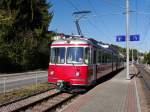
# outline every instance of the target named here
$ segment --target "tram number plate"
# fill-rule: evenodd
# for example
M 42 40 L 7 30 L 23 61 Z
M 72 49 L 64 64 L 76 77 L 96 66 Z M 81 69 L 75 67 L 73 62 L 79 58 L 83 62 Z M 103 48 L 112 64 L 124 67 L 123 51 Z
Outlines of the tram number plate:
M 63 86 L 64 81 L 62 80 L 57 80 L 57 86 Z
M 57 82 L 58 82 L 60 83 L 65 81 L 61 80 L 57 80 Z

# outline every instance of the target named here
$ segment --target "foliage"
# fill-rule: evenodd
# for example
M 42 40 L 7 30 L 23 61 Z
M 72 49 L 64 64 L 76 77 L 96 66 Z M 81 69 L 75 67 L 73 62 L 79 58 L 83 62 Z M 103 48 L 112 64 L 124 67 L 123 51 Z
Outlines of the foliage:
M 122 48 L 122 47 L 115 45 L 111 45 L 115 48 L 116 48 L 117 51 L 122 54 L 126 57 L 126 48 Z M 136 60 L 137 60 L 138 56 L 137 58 L 138 54 L 140 56 L 144 55 L 137 50 L 138 49 L 133 49 L 133 59 Z M 131 62 L 132 58 L 132 49 L 129 49 L 129 59 Z
M 148 64 L 150 64 L 150 52 L 149 52 L 145 54 L 144 57 L 144 62 Z
M 6 67 L 8 71 L 12 71 L 12 69 L 12 67 L 15 72 L 19 70 L 26 70 L 39 68 L 43 68 L 47 67 L 48 61 L 48 48 L 47 44 L 49 40 L 50 37 L 47 36 L 47 31 L 49 23 L 50 23 L 53 16 L 53 13 L 48 11 L 52 6 L 51 4 L 46 2 L 46 0 L 1 0 L 0 2 L 0 72 L 2 71 L 6 71 L 3 67 L 1 69 L 1 65 Z M 11 69 L 9 70 L 8 70 L 10 67 Z

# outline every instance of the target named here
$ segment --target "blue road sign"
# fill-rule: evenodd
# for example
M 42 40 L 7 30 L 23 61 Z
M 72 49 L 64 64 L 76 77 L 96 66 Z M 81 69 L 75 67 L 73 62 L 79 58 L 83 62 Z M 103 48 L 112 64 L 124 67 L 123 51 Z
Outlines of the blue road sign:
M 139 41 L 140 40 L 140 36 L 138 35 L 130 35 L 129 38 L 130 36 L 129 41 Z M 118 37 L 117 35 L 116 41 L 118 42 L 122 42 L 126 41 L 126 36 L 124 35 L 119 35 Z
M 140 36 L 138 35 L 130 35 L 130 41 L 139 41 L 140 40 Z
M 116 41 L 119 42 L 124 42 L 125 40 L 125 35 L 120 35 L 116 37 Z

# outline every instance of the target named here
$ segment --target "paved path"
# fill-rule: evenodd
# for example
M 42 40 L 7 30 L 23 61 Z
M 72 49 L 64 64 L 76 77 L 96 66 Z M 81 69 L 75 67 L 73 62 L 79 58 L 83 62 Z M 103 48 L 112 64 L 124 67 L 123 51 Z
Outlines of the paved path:
M 4 90 L 7 91 L 11 91 L 11 90 L 20 88 L 26 85 L 35 84 L 36 84 L 36 80 L 37 78 L 37 83 L 46 82 L 47 82 L 47 72 L 37 72 L 37 75 L 36 73 L 32 73 L 27 75 L 26 73 L 21 73 L 21 76 L 18 72 L 17 75 L 11 74 L 7 75 L 3 75 L 3 78 L 1 75 L 0 80 L 0 93 L 4 91 Z M 4 85 L 5 82 L 5 86 Z M 5 87 L 5 89 L 3 88 Z
M 68 106 L 61 110 L 63 112 L 138 112 L 137 99 L 135 85 L 134 79 L 130 80 L 126 80 L 126 69 L 125 69 L 119 73 L 114 77 L 112 79 L 101 84 L 100 84 L 86 94 L 85 94 L 81 96 L 75 101 Z M 133 69 L 132 74 L 135 74 L 136 71 L 134 71 Z

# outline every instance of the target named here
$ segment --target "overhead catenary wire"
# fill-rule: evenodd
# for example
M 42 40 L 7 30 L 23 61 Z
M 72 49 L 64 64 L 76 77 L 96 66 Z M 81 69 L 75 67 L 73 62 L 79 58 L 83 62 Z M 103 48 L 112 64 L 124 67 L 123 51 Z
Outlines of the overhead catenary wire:
M 136 18 L 135 23 L 136 29 L 135 28 L 136 31 L 136 35 L 138 32 L 137 33 L 138 29 L 138 22 L 137 24 L 138 18 L 138 13 L 137 15 L 138 9 L 138 1 L 136 0 L 135 6 L 136 4 L 135 8 L 136 6 Z
M 139 24 L 138 26 L 139 21 L 138 20 L 140 16 L 138 15 L 149 15 L 150 13 L 148 12 L 143 11 L 143 12 L 138 9 L 138 5 L 141 4 L 137 1 L 139 0 L 136 0 L 135 5 L 136 3 L 135 9 L 136 7 L 135 11 L 130 11 L 130 13 L 135 14 L 136 18 L 135 19 L 135 27 L 136 25 L 135 32 L 137 34 L 141 34 L 141 42 L 136 43 L 136 47 L 138 44 L 138 46 L 145 42 L 146 39 L 148 34 L 149 34 L 150 23 L 149 21 L 147 25 L 146 23 L 146 27 L 143 28 L 147 30 L 142 30 L 144 31 L 143 33 L 143 37 L 141 33 L 138 33 L 139 30 L 140 32 Z M 95 23 L 94 23 L 88 19 L 87 22 L 98 31 L 100 31 L 104 33 L 104 36 L 105 35 L 107 35 L 110 42 L 111 39 L 109 38 L 112 36 L 108 36 L 109 35 L 110 35 L 107 31 L 107 34 L 105 34 L 100 28 L 98 28 L 97 23 L 95 26 Z M 74 3 L 77 1 L 66 0 L 66 2 L 68 2 L 76 11 L 80 11 L 76 4 Z M 118 7 L 122 9 L 119 10 L 123 9 L 122 10 L 126 9 L 125 8 L 125 7 L 120 6 L 122 5 L 117 6 L 119 5 L 112 2 L 108 2 L 108 0 L 102 0 L 104 1 L 108 4 L 109 4 L 114 7 L 114 6 L 118 8 Z M 89 6 L 91 6 L 94 12 L 96 12 L 95 9 L 95 8 L 91 2 L 92 1 L 88 0 L 89 4 L 92 4 Z M 101 16 L 108 15 L 104 13 L 102 14 L 100 14 L 96 13 L 96 15 L 89 15 L 92 16 Z M 114 15 L 118 15 L 116 14 L 118 13 L 114 14 Z M 111 13 L 107 14 L 110 15 Z M 123 11 L 122 15 L 124 13 Z M 106 27 L 104 28 L 107 29 Z M 103 25 L 105 26 L 107 25 Z M 103 28 L 102 30 L 104 30 Z M 119 13 L 118 14 L 119 16 Z
M 137 32 L 141 30 L 139 28 L 138 25 L 138 19 L 139 17 L 137 16 L 142 15 L 150 15 L 150 13 L 149 12 L 141 11 L 138 9 L 138 0 L 136 0 L 135 3 L 135 11 L 132 11 L 132 14 L 135 14 L 136 18 L 135 16 L 135 33 L 138 34 L 140 34 Z M 146 38 L 149 32 L 150 26 L 150 16 L 149 19 L 148 24 L 145 24 L 144 31 L 143 29 L 144 33 L 143 31 L 143 36 L 139 36 L 142 38 L 139 40 L 143 40 L 141 42 L 135 43 L 137 44 L 131 47 L 139 47 L 140 49 L 141 45 L 144 45 L 142 44 L 147 42 L 145 42 L 146 40 Z M 148 7 L 150 5 L 149 3 Z
M 137 17 L 139 14 L 142 15 L 140 14 L 145 15 L 149 15 L 150 13 L 148 12 L 142 12 L 138 11 L 138 6 L 137 2 L 138 4 L 137 0 L 136 1 L 136 11 L 130 11 L 134 14 L 135 13 L 136 14 L 136 18 L 135 23 L 136 21 L 136 28 L 135 31 L 137 35 L 139 33 L 137 31 L 139 30 L 137 29 L 138 27 L 137 23 L 138 25 Z M 136 44 L 135 46 L 140 45 L 142 45 L 144 43 L 149 32 L 150 26 L 150 22 L 148 22 L 148 26 L 144 28 L 147 30 L 143 30 L 146 32 L 142 34 L 144 34 L 143 38 L 141 42 Z M 107 0 L 102 0 L 104 1 L 112 6 L 117 6 L 118 9 L 118 7 L 121 8 L 126 8 L 121 6 L 116 5 L 111 2 Z M 146 1 L 148 2 L 149 0 Z
M 117 5 L 111 2 L 109 1 L 111 0 L 102 0 L 107 3 L 111 6 L 115 6 L 116 8 L 120 8 L 124 10 L 126 8 L 123 6 Z
M 80 11 L 72 2 L 73 1 L 67 0 L 65 1 L 68 2 L 75 10 Z
M 111 37 L 111 34 L 109 29 L 105 23 L 104 20 L 100 18 L 100 21 L 103 21 L 101 23 L 103 24 L 103 28 L 107 30 L 108 36 L 108 37 Z M 98 15 L 97 11 L 96 11 L 94 6 L 92 2 L 90 1 L 92 0 L 88 0 L 88 2 L 95 14 Z M 111 38 L 110 38 L 111 42 L 113 42 Z M 90 22 L 90 24 L 91 24 L 91 23 Z
M 99 30 L 99 26 L 98 28 L 94 23 L 93 25 L 93 21 L 92 23 L 88 18 L 87 21 L 93 28 L 99 32 L 101 32 L 107 36 L 108 38 L 107 39 L 111 42 L 113 40 L 111 40 L 109 35 L 100 29 Z
M 146 31 L 142 34 L 145 34 L 143 36 L 143 40 L 137 45 L 142 45 L 144 43 L 149 32 L 150 26 L 150 14 L 149 16 L 149 20 L 147 26 L 146 25 L 144 31 Z M 150 6 L 150 3 L 149 4 Z
M 109 35 L 101 30 L 93 23 L 88 19 L 85 17 L 83 18 L 86 19 L 89 24 L 99 32 L 101 32 L 105 34 L 107 36 L 105 37 L 109 37 L 105 39 L 107 39 L 111 42 L 113 41 L 111 40 Z M 68 2 L 76 11 L 80 11 L 76 6 L 71 0 L 66 0 L 66 2 Z

